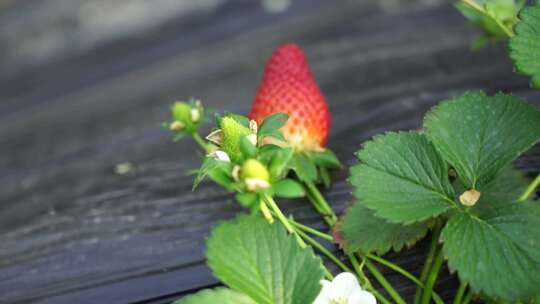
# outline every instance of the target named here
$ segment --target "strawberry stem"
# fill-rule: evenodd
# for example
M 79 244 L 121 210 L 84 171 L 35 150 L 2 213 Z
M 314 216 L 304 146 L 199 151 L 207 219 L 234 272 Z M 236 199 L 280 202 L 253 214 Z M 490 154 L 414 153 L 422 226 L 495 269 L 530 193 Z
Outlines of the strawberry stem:
M 518 200 L 520 202 L 526 201 L 529 197 L 540 184 L 540 174 L 538 174 L 536 178 L 532 181 Z
M 190 134 L 194 140 L 205 153 L 210 153 L 211 151 L 209 148 L 209 146 L 207 144 L 196 131 Z
M 314 183 L 310 182 L 303 182 L 307 189 L 308 198 L 314 207 L 323 217 L 328 226 L 331 228 L 337 223 L 337 217 L 333 211 L 329 204 Z M 370 261 L 366 261 L 366 265 L 370 271 L 380 284 L 388 293 L 397 304 L 404 304 L 406 303 L 399 294 Z M 375 291 L 368 279 L 360 267 L 357 267 L 359 263 L 355 255 L 349 253 L 348 257 L 358 276 L 368 285 L 368 289 L 372 292 Z M 365 257 L 361 256 L 359 257 L 363 258 Z

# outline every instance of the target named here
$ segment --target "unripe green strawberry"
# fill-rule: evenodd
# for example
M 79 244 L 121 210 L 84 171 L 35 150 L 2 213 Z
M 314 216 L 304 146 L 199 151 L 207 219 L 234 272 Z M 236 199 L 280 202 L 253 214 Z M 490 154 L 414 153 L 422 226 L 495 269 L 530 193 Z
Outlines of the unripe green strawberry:
M 270 176 L 268 170 L 262 163 L 257 160 L 253 159 L 247 159 L 242 166 L 241 173 L 240 175 L 246 187 L 247 191 L 254 192 L 262 189 L 266 189 L 270 187 L 270 182 L 269 184 Z
M 233 161 L 237 161 L 241 155 L 240 148 L 240 142 L 241 138 L 248 135 L 252 133 L 249 128 L 246 127 L 240 123 L 232 117 L 223 117 L 220 122 L 220 126 L 222 131 L 223 136 L 222 140 L 221 145 L 222 150 L 226 152 L 230 157 Z
M 269 181 L 270 178 L 268 170 L 260 161 L 253 159 L 247 159 L 242 166 L 241 171 L 241 179 L 250 178 L 257 178 L 265 181 Z

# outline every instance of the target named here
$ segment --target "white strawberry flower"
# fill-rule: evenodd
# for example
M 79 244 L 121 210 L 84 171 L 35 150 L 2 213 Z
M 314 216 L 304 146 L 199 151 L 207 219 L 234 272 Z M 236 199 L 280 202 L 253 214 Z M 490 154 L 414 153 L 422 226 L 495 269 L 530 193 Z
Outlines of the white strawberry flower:
M 375 297 L 369 292 L 362 289 L 354 275 L 348 272 L 343 272 L 336 276 L 331 282 L 326 280 L 321 281 L 322 288 L 321 291 L 313 303 L 314 304 L 377 304 Z

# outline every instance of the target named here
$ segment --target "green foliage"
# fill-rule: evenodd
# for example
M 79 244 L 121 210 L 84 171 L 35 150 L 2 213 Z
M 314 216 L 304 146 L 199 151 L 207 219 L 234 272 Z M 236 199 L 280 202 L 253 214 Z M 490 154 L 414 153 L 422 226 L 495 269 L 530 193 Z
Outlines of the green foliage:
M 394 223 L 410 224 L 416 222 L 420 222 L 439 215 L 456 205 L 453 200 L 454 192 L 448 178 L 448 167 L 431 144 L 424 135 L 413 132 L 406 132 L 394 133 L 390 132 L 383 135 L 375 136 L 372 141 L 366 143 L 361 151 L 357 153 L 360 163 L 352 168 L 350 181 L 354 188 L 354 195 L 368 208 L 374 210 L 376 215 Z
M 259 196 L 257 193 L 249 192 L 244 192 L 236 194 L 236 200 L 243 206 L 247 208 L 252 208 L 256 207 L 256 206 L 259 201 Z
M 321 288 L 319 282 L 323 277 L 323 268 L 320 258 L 316 257 L 311 248 L 301 249 L 293 236 L 287 234 L 281 224 L 270 224 L 260 217 L 240 215 L 236 219 L 223 223 L 213 230 L 207 244 L 207 254 L 208 263 L 217 278 L 230 287 L 247 295 L 260 304 L 299 304 L 312 303 Z
M 527 185 L 521 173 L 507 165 L 497 176 L 494 180 L 485 186 L 479 201 L 468 213 L 461 213 L 452 218 L 443 231 L 444 249 L 449 261 L 450 267 L 458 271 L 460 279 L 470 283 L 473 288 L 493 298 L 500 298 L 506 301 L 512 301 L 529 298 L 538 284 L 538 271 L 540 267 L 540 246 L 537 242 L 540 238 L 540 206 L 536 203 L 519 203 L 515 202 Z
M 450 267 L 458 272 L 460 279 L 468 283 L 474 291 L 494 299 L 513 302 L 531 300 L 538 292 L 540 280 L 540 205 L 536 202 L 516 203 L 526 186 L 523 176 L 511 167 L 511 161 L 540 140 L 540 112 L 516 97 L 500 94 L 491 97 L 479 92 L 471 92 L 442 102 L 427 114 L 424 121 L 425 135 L 414 132 L 390 133 L 374 137 L 358 154 L 360 164 L 352 168 L 350 182 L 359 201 L 349 210 L 338 226 L 339 242 L 348 250 L 353 251 L 385 253 L 391 248 L 399 250 L 404 246 L 413 243 L 425 234 L 430 224 L 426 219 L 434 218 L 446 224 L 442 232 L 443 247 Z M 479 189 L 479 200 L 466 207 L 457 204 L 457 196 L 471 188 Z M 448 174 L 449 164 L 457 174 L 457 180 L 450 184 Z
M 361 202 L 353 205 L 345 214 L 338 226 L 338 233 L 341 237 L 338 241 L 343 248 L 348 252 L 354 252 L 359 251 L 363 253 L 368 253 L 375 252 L 380 255 L 387 253 L 391 248 L 395 251 L 399 251 L 405 246 L 411 246 L 426 235 L 429 226 L 427 222 L 422 222 L 406 225 L 391 223 L 375 215 L 373 211 L 363 206 Z
M 331 150 L 325 149 L 324 151 L 316 152 L 306 152 L 309 157 L 317 166 L 330 169 L 338 169 L 342 167 L 342 165 L 338 158 L 336 156 Z
M 217 288 L 215 289 L 206 289 L 199 292 L 195 294 L 176 301 L 172 304 L 213 304 L 217 303 L 224 304 L 256 304 L 256 302 L 244 295 L 240 293 L 230 289 L 224 288 Z
M 503 167 L 507 165 L 535 143 L 540 140 L 540 112 L 533 107 L 515 96 L 500 94 L 490 97 L 481 92 L 470 92 L 463 95 L 442 102 L 427 114 L 424 121 L 424 127 L 428 136 L 442 156 L 457 172 L 459 178 L 467 188 L 482 189 L 482 185 L 489 183 Z
M 450 267 L 457 270 L 461 280 L 469 283 L 474 290 L 483 292 L 489 297 L 512 301 L 529 299 L 537 292 L 540 285 L 540 224 L 540 217 L 537 204 L 533 203 L 522 204 L 508 202 L 493 204 L 489 207 L 490 212 L 476 214 L 461 212 L 450 219 L 442 233 L 442 239 L 444 243 L 444 249 Z
M 215 177 L 214 181 L 221 185 L 225 186 L 227 188 L 231 187 L 229 182 L 228 184 L 224 178 L 230 176 L 229 171 L 230 173 L 232 166 L 229 162 L 221 161 L 211 158 L 205 158 L 201 167 L 197 172 L 197 174 L 194 180 L 193 189 L 197 187 L 208 174 Z M 233 181 L 229 178 L 228 181 L 232 182 Z
M 269 169 L 272 177 L 277 180 L 283 178 L 288 172 L 289 163 L 292 158 L 294 154 L 294 150 L 291 148 L 278 148 L 273 155 L 274 157 L 271 159 Z
M 510 57 L 512 60 L 517 71 L 525 75 L 532 76 L 531 83 L 536 89 L 540 88 L 540 3 L 537 2 L 533 5 L 525 8 L 520 15 L 521 20 L 515 28 L 516 36 L 510 39 L 509 48 Z
M 285 142 L 283 135 L 279 129 L 284 126 L 288 119 L 288 115 L 284 113 L 276 113 L 267 117 L 261 124 L 260 128 L 258 132 L 258 138 L 263 139 L 261 138 L 268 137 L 272 137 Z
M 273 186 L 274 193 L 277 197 L 288 198 L 297 198 L 304 197 L 306 193 L 302 185 L 294 180 L 290 179 L 283 179 L 276 182 Z
M 310 183 L 316 181 L 318 175 L 317 168 L 315 164 L 306 154 L 302 153 L 295 153 L 292 160 L 292 168 L 298 177 L 300 181 Z
M 523 6 L 525 1 L 521 0 L 464 0 L 456 2 L 456 7 L 469 21 L 483 30 L 484 36 L 480 37 L 473 45 L 474 49 L 484 46 L 487 42 L 509 37 L 513 36 L 512 28 L 518 20 L 517 15 Z

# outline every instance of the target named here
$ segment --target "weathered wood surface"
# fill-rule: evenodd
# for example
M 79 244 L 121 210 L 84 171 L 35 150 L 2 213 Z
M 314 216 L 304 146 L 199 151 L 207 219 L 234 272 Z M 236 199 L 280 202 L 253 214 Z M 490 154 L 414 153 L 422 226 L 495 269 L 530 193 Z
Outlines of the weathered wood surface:
M 426 8 L 407 0 L 399 13 L 386 11 L 373 1 L 297 1 L 286 14 L 266 15 L 257 5 L 233 1 L 216 12 L 187 21 L 172 22 L 137 39 L 112 43 L 86 54 L 53 62 L 18 73 L 0 76 L 0 183 L 0 303 L 94 303 L 163 302 L 218 283 L 204 264 L 204 239 L 212 225 L 241 211 L 229 194 L 210 184 L 204 184 L 197 192 L 191 192 L 191 178 L 185 174 L 197 166 L 200 156 L 193 152 L 196 148 L 192 142 L 171 143 L 167 133 L 159 129 L 159 122 L 168 117 L 168 103 L 194 95 L 216 109 L 246 113 L 266 59 L 273 48 L 282 42 L 295 41 L 305 48 L 315 74 L 330 103 L 333 125 L 329 145 L 348 166 L 355 162 L 352 153 L 372 135 L 388 130 L 419 128 L 424 112 L 441 99 L 471 89 L 512 91 L 538 105 L 540 95 L 531 91 L 526 78 L 514 75 L 502 45 L 470 53 L 469 46 L 475 33 L 448 4 Z M 341 211 L 350 204 L 351 197 L 345 170 L 333 174 L 335 184 L 326 193 L 336 209 Z M 304 201 L 286 201 L 283 206 L 303 222 L 324 228 L 317 216 Z M 411 271 L 418 273 L 423 259 L 425 243 L 392 258 Z M 540 170 L 540 149 L 538 145 L 515 163 L 531 175 Z M 437 291 L 447 300 L 451 299 L 456 278 L 445 274 Z M 415 287 L 395 274 L 387 273 L 402 293 L 410 298 Z M 115 174 L 114 165 L 131 161 L 134 171 L 126 175 Z

